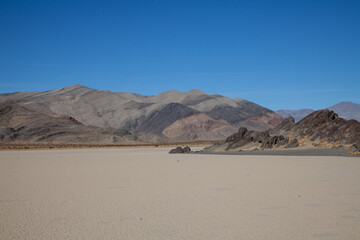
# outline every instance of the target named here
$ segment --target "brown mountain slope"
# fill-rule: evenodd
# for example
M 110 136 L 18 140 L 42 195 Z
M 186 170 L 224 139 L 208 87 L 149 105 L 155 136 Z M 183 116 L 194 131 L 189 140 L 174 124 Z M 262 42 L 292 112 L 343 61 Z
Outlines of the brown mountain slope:
M 216 120 L 203 113 L 199 113 L 176 121 L 165 129 L 162 133 L 169 138 L 176 139 L 180 141 L 184 139 L 192 139 L 190 140 L 205 139 L 203 140 L 218 138 L 216 139 L 221 139 L 230 134 L 236 132 L 237 128 L 231 125 L 224 120 Z
M 179 119 L 181 119 L 199 113 L 199 112 L 183 105 L 178 103 L 170 103 L 160 110 L 152 112 L 147 118 L 145 118 L 141 125 L 136 129 L 136 132 L 143 133 L 150 133 L 161 134 L 166 127 L 167 127 Z
M 270 110 L 243 99 L 233 99 L 223 96 L 214 94 L 210 95 L 198 90 L 191 90 L 187 92 L 181 92 L 173 90 L 165 92 L 152 96 L 145 96 L 138 94 L 122 92 L 114 92 L 98 90 L 89 88 L 79 85 L 75 85 L 56 90 L 39 92 L 29 92 L 6 94 L 0 94 L 0 102 L 16 101 L 20 105 L 34 111 L 49 115 L 64 115 L 72 117 L 85 125 L 106 128 L 124 129 L 130 132 L 143 137 L 143 139 L 153 139 L 157 141 L 167 141 L 172 140 L 162 134 L 164 129 L 172 124 L 177 120 L 199 113 L 203 113 L 216 120 L 224 119 L 229 124 L 236 127 L 245 126 L 250 129 L 263 130 L 273 127 L 281 121 L 282 117 Z M 217 139 L 219 135 L 211 136 L 210 132 L 206 137 L 210 139 Z M 224 128 L 223 135 L 228 134 L 228 128 Z
M 247 129 L 263 130 L 270 129 L 276 126 L 282 122 L 284 118 L 275 113 L 271 112 L 267 112 L 259 116 L 240 121 L 235 125 L 237 126 L 241 126 L 249 128 Z
M 42 142 L 65 143 L 128 143 L 133 142 L 137 139 L 126 131 L 111 129 L 103 129 L 96 127 L 86 126 L 69 116 L 52 116 L 41 113 L 39 113 L 17 104 L 3 103 L 0 106 L 0 141 Z

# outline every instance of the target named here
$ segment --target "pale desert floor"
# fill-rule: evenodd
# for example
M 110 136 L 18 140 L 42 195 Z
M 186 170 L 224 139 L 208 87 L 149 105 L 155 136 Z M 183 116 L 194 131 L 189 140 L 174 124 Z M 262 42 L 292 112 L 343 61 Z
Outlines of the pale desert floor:
M 343 157 L 274 156 L 214 155 L 184 154 L 167 155 L 169 149 L 159 148 L 126 149 L 23 151 L 0 152 L 0 239 L 147 239 L 202 239 L 206 240 L 217 239 L 225 240 L 237 239 L 360 239 L 360 159 Z

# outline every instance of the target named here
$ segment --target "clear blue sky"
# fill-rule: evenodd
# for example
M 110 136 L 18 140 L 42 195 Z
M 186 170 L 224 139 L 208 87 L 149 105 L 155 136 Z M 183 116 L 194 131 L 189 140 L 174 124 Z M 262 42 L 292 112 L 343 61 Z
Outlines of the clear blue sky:
M 68 85 L 80 84 L 93 88 L 132 92 L 150 95 L 173 89 L 184 91 L 192 89 L 200 89 L 208 93 L 216 93 L 231 97 L 241 97 L 272 109 L 323 108 L 344 100 L 360 103 L 360 1 L 332 0 L 240 1 L 153 0 L 107 1 L 78 1 L 74 0 L 38 1 L 0 0 L 0 92 L 47 90 L 61 88 Z

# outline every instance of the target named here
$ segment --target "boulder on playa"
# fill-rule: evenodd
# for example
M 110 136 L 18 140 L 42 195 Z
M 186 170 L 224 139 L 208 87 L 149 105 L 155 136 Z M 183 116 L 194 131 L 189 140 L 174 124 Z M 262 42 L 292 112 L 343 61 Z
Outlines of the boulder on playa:
M 169 153 L 190 153 L 191 151 L 191 149 L 187 146 L 183 148 L 179 146 L 180 147 L 176 147 L 176 148 L 171 150 Z
M 187 146 L 183 148 L 184 153 L 190 153 L 191 151 L 190 147 Z

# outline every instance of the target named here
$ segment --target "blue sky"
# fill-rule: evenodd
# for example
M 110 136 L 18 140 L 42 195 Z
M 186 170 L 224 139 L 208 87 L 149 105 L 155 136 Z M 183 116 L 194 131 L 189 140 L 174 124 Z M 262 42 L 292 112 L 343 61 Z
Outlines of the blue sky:
M 323 108 L 341 101 L 360 102 L 360 1 L 337 0 L 263 1 L 186 1 L 155 0 L 107 1 L 40 1 L 0 0 L 0 93 L 57 89 L 68 85 L 81 84 L 92 88 L 131 92 L 151 95 L 173 89 L 184 91 L 200 89 L 208 93 L 216 93 L 231 97 L 241 97 L 272 109 Z

